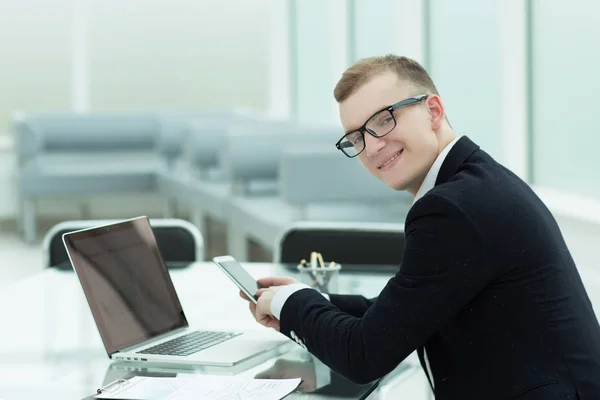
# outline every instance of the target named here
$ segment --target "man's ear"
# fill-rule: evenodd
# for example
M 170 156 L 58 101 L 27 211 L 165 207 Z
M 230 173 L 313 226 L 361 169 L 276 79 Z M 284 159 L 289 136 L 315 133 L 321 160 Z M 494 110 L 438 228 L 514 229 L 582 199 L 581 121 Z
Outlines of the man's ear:
M 437 131 L 441 127 L 443 122 L 445 118 L 445 108 L 443 103 L 441 99 L 438 95 L 430 95 L 426 102 L 430 116 L 432 126 L 432 130 Z

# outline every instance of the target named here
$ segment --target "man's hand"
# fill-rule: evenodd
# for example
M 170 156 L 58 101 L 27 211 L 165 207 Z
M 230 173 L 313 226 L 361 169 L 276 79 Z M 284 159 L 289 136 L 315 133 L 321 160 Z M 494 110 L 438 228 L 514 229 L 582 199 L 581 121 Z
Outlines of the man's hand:
M 289 277 L 282 277 L 273 276 L 261 278 L 257 280 L 258 284 L 263 288 L 268 288 L 272 286 L 282 286 L 294 283 L 299 283 L 296 279 Z M 246 294 L 240 290 L 239 294 L 244 300 L 251 301 Z
M 240 296 L 249 302 L 250 309 L 257 322 L 265 326 L 273 328 L 279 331 L 280 327 L 280 323 L 271 313 L 271 304 L 273 297 L 280 286 L 282 286 L 299 282 L 292 277 L 266 277 L 257 280 L 258 284 L 264 288 L 258 290 L 256 294 L 259 298 L 257 304 L 250 301 L 246 294 L 240 291 Z
M 257 304 L 254 304 L 244 293 L 240 291 L 240 296 L 249 302 L 249 308 L 256 321 L 265 326 L 273 328 L 279 331 L 280 327 L 280 323 L 271 313 L 271 305 L 272 299 L 276 292 L 281 286 L 273 286 L 269 288 L 263 288 L 257 291 L 256 295 L 259 296 Z
M 272 286 L 282 286 L 294 283 L 298 283 L 299 282 L 295 279 L 290 277 L 279 277 L 273 276 L 269 277 L 266 277 L 258 279 L 258 284 L 264 288 L 268 288 Z
M 265 289 L 261 289 L 256 293 L 259 297 L 256 305 L 251 302 L 250 308 L 257 322 L 267 327 L 270 327 L 280 331 L 280 321 L 275 318 L 271 313 L 271 304 L 276 292 L 280 289 L 281 286 L 272 286 Z

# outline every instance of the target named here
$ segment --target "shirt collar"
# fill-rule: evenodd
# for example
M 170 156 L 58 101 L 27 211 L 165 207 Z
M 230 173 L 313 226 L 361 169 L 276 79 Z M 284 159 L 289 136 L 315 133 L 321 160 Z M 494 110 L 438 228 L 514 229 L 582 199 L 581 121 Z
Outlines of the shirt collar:
M 461 136 L 459 135 L 443 149 L 436 159 L 428 172 L 415 197 L 413 201 L 413 204 L 426 194 L 430 190 L 435 186 L 435 183 L 440 170 L 443 163 L 448 154 L 454 145 L 460 138 Z

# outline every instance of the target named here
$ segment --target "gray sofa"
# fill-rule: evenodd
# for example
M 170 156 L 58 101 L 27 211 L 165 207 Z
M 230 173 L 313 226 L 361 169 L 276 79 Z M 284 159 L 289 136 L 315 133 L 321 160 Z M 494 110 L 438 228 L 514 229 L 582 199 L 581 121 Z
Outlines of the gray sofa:
M 47 198 L 84 200 L 92 196 L 115 193 L 156 193 L 156 176 L 180 156 L 189 120 L 207 115 L 220 116 L 226 115 L 227 110 L 199 110 L 194 111 L 135 112 L 79 114 L 75 113 L 53 113 L 19 114 L 13 123 L 17 157 L 17 183 L 21 206 L 19 224 L 26 242 L 36 241 L 36 205 L 39 200 Z

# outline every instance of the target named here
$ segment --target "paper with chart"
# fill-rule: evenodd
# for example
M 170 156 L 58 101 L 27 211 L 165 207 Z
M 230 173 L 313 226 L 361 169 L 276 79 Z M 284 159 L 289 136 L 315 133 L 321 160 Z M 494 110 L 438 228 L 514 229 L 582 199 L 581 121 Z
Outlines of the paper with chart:
M 135 377 L 111 387 L 95 397 L 102 399 L 113 399 L 182 400 L 186 399 L 205 400 L 278 400 L 286 396 L 297 388 L 301 382 L 301 378 L 285 379 L 253 379 L 232 377 L 199 375 L 195 376 L 171 378 L 153 377 Z

